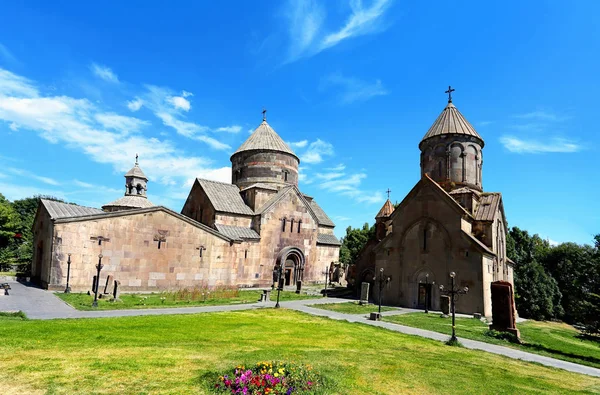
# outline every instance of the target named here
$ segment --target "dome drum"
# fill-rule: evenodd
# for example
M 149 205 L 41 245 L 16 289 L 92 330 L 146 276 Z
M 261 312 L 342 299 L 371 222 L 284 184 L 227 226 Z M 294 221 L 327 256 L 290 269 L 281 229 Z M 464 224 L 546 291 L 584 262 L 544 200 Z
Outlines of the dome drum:
M 241 189 L 256 183 L 271 183 L 285 185 L 287 184 L 298 185 L 298 172 L 299 160 L 293 155 L 283 152 L 260 150 L 238 152 L 231 157 L 232 167 L 232 183 L 236 185 Z

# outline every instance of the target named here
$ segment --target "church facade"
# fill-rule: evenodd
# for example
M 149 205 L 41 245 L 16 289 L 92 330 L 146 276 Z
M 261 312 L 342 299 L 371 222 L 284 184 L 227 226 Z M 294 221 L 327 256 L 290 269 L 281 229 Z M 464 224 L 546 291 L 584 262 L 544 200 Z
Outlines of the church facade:
M 421 178 L 396 209 L 388 199 L 376 217 L 376 237 L 367 244 L 354 268 L 355 282 L 370 282 L 372 288 L 374 274 L 383 268 L 385 275 L 390 277 L 390 282 L 383 295 L 385 303 L 413 308 L 424 308 L 426 303 L 430 309 L 439 310 L 441 306 L 439 285 L 449 286 L 451 272 L 455 273 L 455 284 L 461 288 L 468 287 L 468 294 L 459 296 L 456 307 L 458 313 L 480 313 L 491 317 L 491 282 L 501 280 L 513 283 L 513 262 L 506 257 L 507 222 L 500 193 L 483 191 L 482 170 L 484 141 L 454 105 L 450 97 L 447 105 L 420 142 L 421 160 Z
M 294 286 L 299 279 L 305 283 L 316 283 L 324 277 L 322 272 L 338 261 L 340 243 L 333 233 L 335 225 L 313 198 L 302 193 L 298 187 L 298 169 L 300 160 L 263 118 L 262 123 L 232 156 L 232 184 L 200 179 L 196 179 L 180 214 L 166 207 L 153 205 L 147 198 L 147 178 L 137 163 L 126 175 L 125 196 L 98 209 L 41 199 L 34 224 L 34 255 L 31 275 L 47 289 L 65 289 L 68 265 L 70 259 L 70 287 L 76 291 L 90 290 L 98 261 L 103 263 L 100 285 L 109 275 L 120 282 L 121 289 L 127 291 L 149 291 L 201 286 L 263 287 L 273 285 L 275 270 L 281 267 L 284 284 Z

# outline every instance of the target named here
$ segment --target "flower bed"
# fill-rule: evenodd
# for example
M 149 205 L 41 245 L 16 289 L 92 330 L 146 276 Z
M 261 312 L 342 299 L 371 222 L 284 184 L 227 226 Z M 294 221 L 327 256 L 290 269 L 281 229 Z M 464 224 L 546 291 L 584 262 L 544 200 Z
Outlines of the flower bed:
M 309 365 L 304 365 L 286 362 L 260 362 L 255 365 L 247 367 L 242 364 L 229 372 L 218 377 L 217 381 L 213 386 L 216 393 L 252 395 L 277 395 L 324 394 L 328 385 L 325 379 Z

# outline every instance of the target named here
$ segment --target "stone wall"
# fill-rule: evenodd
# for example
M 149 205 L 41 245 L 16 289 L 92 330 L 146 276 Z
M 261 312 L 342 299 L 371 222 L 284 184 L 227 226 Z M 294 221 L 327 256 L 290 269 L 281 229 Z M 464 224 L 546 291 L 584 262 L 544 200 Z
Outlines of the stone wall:
M 298 185 L 298 169 L 299 161 L 295 156 L 283 152 L 279 152 L 262 150 L 254 150 L 252 151 L 243 151 L 233 155 L 231 159 L 232 165 L 232 184 L 238 185 L 242 189 L 255 183 L 278 183 L 282 185 L 289 184 Z
M 186 216 L 204 224 L 213 228 L 216 213 L 208 197 L 201 187 L 197 180 L 195 181 L 193 186 L 183 207 L 181 213 Z

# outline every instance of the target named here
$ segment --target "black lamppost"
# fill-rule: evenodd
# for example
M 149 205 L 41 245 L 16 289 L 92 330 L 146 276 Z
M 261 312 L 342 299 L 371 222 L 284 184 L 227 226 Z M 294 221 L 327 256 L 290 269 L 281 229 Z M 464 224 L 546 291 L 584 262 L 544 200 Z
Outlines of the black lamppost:
M 380 268 L 379 275 L 380 276 L 374 276 L 373 279 L 377 284 L 378 282 L 379 292 L 379 299 L 378 314 L 382 314 L 381 313 L 382 300 L 383 290 L 387 284 L 391 281 L 391 277 L 385 277 L 383 273 L 384 272 L 384 268 Z
M 450 275 L 451 281 L 451 285 L 449 290 L 444 289 L 444 285 L 440 285 L 439 290 L 444 294 L 450 296 L 451 307 L 452 321 L 452 335 L 449 342 L 456 342 L 457 340 L 455 332 L 455 304 L 458 299 L 459 295 L 463 295 L 468 293 L 468 286 L 461 289 L 455 286 L 455 272 L 451 272 Z
M 99 259 L 97 266 L 96 264 L 97 274 L 95 288 L 95 295 L 92 307 L 97 308 L 98 306 L 98 301 L 97 303 L 98 295 L 98 291 L 100 279 L 100 273 L 103 266 L 101 262 L 103 256 L 104 255 L 100 254 L 98 255 Z
M 327 267 L 325 267 L 325 269 L 323 273 L 325 276 L 325 282 L 324 297 L 328 296 L 327 295 L 327 289 L 329 277 L 329 271 Z
M 276 270 L 277 272 L 277 301 L 275 307 L 276 308 L 280 308 L 280 304 L 279 302 L 280 296 L 280 292 L 282 289 L 282 265 L 280 264 Z
M 69 285 L 70 274 L 71 258 L 71 253 L 68 254 L 67 267 L 67 274 L 66 287 L 64 293 L 70 293 L 71 291 L 71 289 Z

